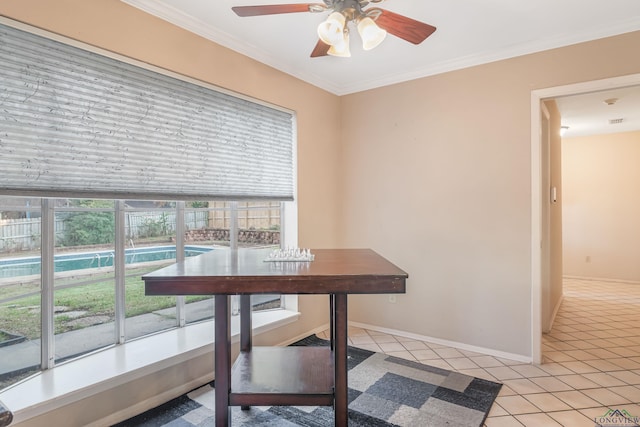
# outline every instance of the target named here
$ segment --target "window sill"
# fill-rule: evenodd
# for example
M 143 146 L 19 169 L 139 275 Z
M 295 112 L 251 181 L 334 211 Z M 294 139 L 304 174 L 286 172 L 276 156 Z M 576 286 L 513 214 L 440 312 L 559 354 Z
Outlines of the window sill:
M 163 332 L 98 351 L 42 372 L 0 392 L 0 399 L 14 415 L 14 424 L 76 402 L 87 397 L 122 385 L 143 377 L 148 376 L 174 365 L 213 351 L 214 333 L 213 320 Z M 294 311 L 284 310 L 271 310 L 253 314 L 253 335 L 260 334 L 296 321 L 300 314 Z M 233 316 L 231 320 L 232 343 L 239 341 L 239 316 Z

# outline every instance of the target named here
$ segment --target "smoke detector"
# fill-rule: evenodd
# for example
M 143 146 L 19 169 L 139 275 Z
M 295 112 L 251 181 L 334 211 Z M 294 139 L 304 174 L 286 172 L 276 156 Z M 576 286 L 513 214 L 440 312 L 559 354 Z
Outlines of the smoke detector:
M 618 98 L 608 98 L 610 99 L 605 99 L 603 102 L 607 105 L 614 105 L 618 100 Z

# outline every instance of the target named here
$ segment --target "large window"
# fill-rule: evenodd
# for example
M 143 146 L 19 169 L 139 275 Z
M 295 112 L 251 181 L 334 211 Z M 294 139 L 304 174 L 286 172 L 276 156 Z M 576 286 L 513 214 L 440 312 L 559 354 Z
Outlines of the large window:
M 255 250 L 281 245 L 284 211 L 291 229 L 295 230 L 295 116 L 291 111 L 75 42 L 0 17 L 0 124 L 1 134 L 0 179 L 0 389 L 34 372 L 89 352 L 167 329 L 209 319 L 213 314 L 211 297 L 145 297 L 141 275 L 168 264 L 212 250 Z M 283 306 L 278 295 L 263 295 L 253 300 L 253 309 L 272 310 Z M 288 233 L 288 244 L 295 244 L 295 233 Z
M 141 275 L 182 259 L 214 250 L 269 250 L 281 246 L 282 202 L 186 202 L 164 201 L 14 198 L 0 197 L 0 390 L 39 370 L 92 351 L 160 331 L 213 318 L 213 302 L 210 296 L 169 297 L 145 296 Z M 282 306 L 280 295 L 259 295 L 252 302 L 253 310 L 279 310 Z

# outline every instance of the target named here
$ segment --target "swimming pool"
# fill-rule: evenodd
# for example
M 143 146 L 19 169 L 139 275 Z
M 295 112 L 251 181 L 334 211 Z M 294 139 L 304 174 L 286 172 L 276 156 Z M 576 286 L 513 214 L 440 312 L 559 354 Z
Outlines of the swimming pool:
M 114 251 L 96 251 L 89 252 L 55 255 L 54 260 L 55 272 L 59 272 L 113 266 L 114 258 Z M 0 278 L 8 278 L 21 276 L 38 275 L 41 271 L 40 257 L 25 257 L 0 260 Z M 125 250 L 125 264 L 131 264 L 163 260 L 176 259 L 176 251 L 175 246 L 157 246 L 153 247 L 131 248 Z M 214 248 L 202 246 L 185 246 L 185 257 L 196 256 L 210 251 Z

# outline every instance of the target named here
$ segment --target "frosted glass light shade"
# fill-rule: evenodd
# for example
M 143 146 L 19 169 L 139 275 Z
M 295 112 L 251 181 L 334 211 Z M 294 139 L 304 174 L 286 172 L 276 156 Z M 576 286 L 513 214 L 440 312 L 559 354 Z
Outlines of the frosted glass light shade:
M 387 34 L 387 31 L 382 29 L 369 17 L 365 17 L 358 22 L 357 28 L 363 43 L 363 50 L 370 50 L 374 48 L 380 44 L 385 38 Z
M 333 45 L 344 40 L 344 35 L 343 37 L 345 22 L 345 16 L 338 12 L 333 12 L 328 16 L 327 20 L 323 22 L 319 25 L 317 30 L 319 38 L 325 43 L 329 45 Z
M 343 34 L 343 38 L 338 42 L 332 45 L 331 46 L 328 51 L 328 55 L 336 56 L 341 57 L 351 57 L 349 45 L 349 34 L 347 30 Z

